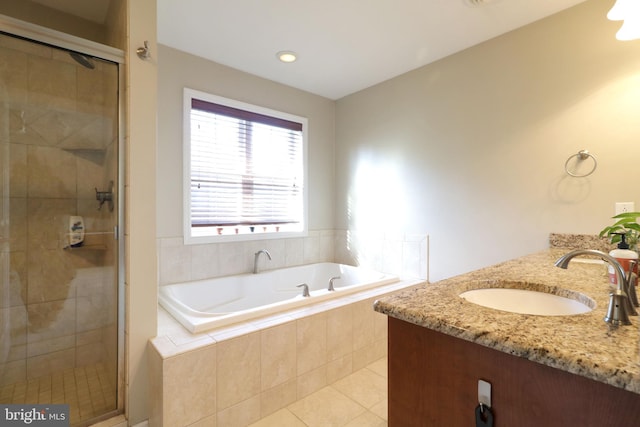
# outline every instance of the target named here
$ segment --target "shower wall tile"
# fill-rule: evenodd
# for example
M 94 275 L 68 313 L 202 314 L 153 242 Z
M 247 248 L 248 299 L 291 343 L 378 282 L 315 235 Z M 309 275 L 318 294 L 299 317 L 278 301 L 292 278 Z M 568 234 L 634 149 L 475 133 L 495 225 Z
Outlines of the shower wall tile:
M 36 378 L 58 372 L 75 367 L 75 349 L 69 349 L 50 353 L 39 356 L 33 357 L 27 359 L 27 378 L 29 379 Z
M 30 97 L 25 91 L 24 95 L 18 95 L 18 98 L 21 96 L 22 100 L 15 98 L 11 100 L 11 111 L 9 119 L 10 140 L 12 144 L 23 145 L 37 145 L 46 146 L 47 144 L 43 137 L 29 126 L 35 119 L 46 113 L 42 108 L 28 104 L 27 102 Z
M 82 332 L 103 327 L 108 324 L 109 314 L 109 307 L 104 304 L 102 295 L 94 295 L 89 297 L 80 297 L 76 298 L 76 332 Z
M 101 329 L 87 330 L 89 331 L 78 332 L 76 336 L 76 342 L 78 346 L 85 345 L 101 343 L 104 340 L 105 328 L 99 328 Z
M 27 344 L 19 345 L 11 343 L 9 346 L 10 347 L 6 356 L 6 361 L 4 362 L 9 362 L 26 359 L 27 355 Z
M 76 168 L 76 159 L 74 155 L 65 151 L 51 147 L 29 146 L 27 151 L 28 173 L 28 196 L 34 198 L 76 198 L 77 175 Z
M 49 58 L 40 57 L 31 55 L 28 59 L 28 88 L 31 92 L 36 93 L 44 94 L 54 98 L 68 100 L 73 105 L 75 105 L 76 91 L 76 66 L 71 63 L 56 60 Z
M 102 213 L 109 213 L 106 203 L 98 212 L 99 203 L 96 199 L 96 188 L 100 191 L 109 191 L 109 182 L 104 172 L 105 156 L 105 152 L 96 150 L 88 150 L 84 151 L 78 151 L 75 156 L 77 175 L 77 179 L 76 186 L 78 199 L 86 199 L 92 201 L 92 211 Z M 115 181 L 115 176 L 111 175 L 110 179 Z
M 33 248 L 29 250 L 27 257 L 28 304 L 39 303 L 47 301 L 57 301 L 75 297 L 75 287 L 72 280 L 75 272 L 67 257 L 65 252 L 59 249 L 43 249 Z
M 10 259 L 9 288 L 9 296 L 8 301 L 4 301 L 0 302 L 0 306 L 7 307 L 24 307 L 27 300 L 27 285 L 26 262 L 26 252 L 11 252 L 9 255 Z
M 90 122 L 91 118 L 85 115 L 79 114 L 72 110 L 60 109 L 51 109 L 28 123 L 28 127 L 36 133 L 42 138 L 41 143 L 36 145 L 47 146 L 56 146 L 61 141 L 76 133 Z
M 10 340 L 11 346 L 25 345 L 27 342 L 27 335 L 28 317 L 26 308 L 23 306 L 16 306 L 8 309 L 10 325 Z
M 27 199 L 23 198 L 17 198 L 11 197 L 9 200 L 9 213 L 10 217 L 9 230 L 11 239 L 10 244 L 10 251 L 25 251 L 27 248 L 27 235 L 28 226 L 27 215 Z
M 76 345 L 75 348 L 76 353 L 75 360 L 76 366 L 87 366 L 94 365 L 105 362 L 106 356 L 104 349 L 101 345 L 91 344 L 85 345 Z
M 11 108 L 22 107 L 26 100 L 27 76 L 27 54 L 14 49 L 8 48 L 4 45 L 7 38 L 5 35 L 0 38 L 0 63 L 3 65 L 0 68 L 0 80 L 2 80 L 7 93 Z
M 31 343 L 46 340 L 48 340 L 67 335 L 75 334 L 76 321 L 76 302 L 74 297 L 63 301 L 54 301 L 37 304 L 30 304 L 27 306 L 28 320 L 28 342 Z
M 29 249 L 35 248 L 56 249 L 60 249 L 62 246 L 61 238 L 67 233 L 68 227 L 68 216 L 75 214 L 76 206 L 76 202 L 74 198 L 29 198 L 27 204 L 28 236 L 28 241 Z
M 18 51 L 25 54 L 40 56 L 46 58 L 50 58 L 52 54 L 51 52 L 51 48 L 45 45 L 38 44 L 17 38 L 3 35 L 0 35 L 0 46 Z
M 27 193 L 27 146 L 21 144 L 9 143 L 10 157 L 10 198 L 26 197 Z
M 26 380 L 27 374 L 27 366 L 26 359 L 23 359 L 14 361 L 0 364 L 0 386 L 21 382 Z
M 80 66 L 76 67 L 77 79 L 77 108 L 79 112 L 87 113 L 98 116 L 102 116 L 105 112 L 105 108 L 113 108 L 113 104 L 105 106 L 105 101 L 108 95 L 106 92 L 105 82 L 110 76 L 105 74 L 102 62 L 96 60 L 94 63 L 95 68 L 91 69 L 85 68 Z
M 39 356 L 48 353 L 69 349 L 75 347 L 75 335 L 67 335 L 51 339 L 29 343 L 27 346 L 27 357 Z

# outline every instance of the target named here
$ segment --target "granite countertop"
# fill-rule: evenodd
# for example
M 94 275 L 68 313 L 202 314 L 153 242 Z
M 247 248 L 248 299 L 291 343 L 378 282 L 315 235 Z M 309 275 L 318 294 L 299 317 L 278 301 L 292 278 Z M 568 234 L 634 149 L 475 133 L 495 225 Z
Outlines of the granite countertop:
M 610 287 L 606 267 L 603 263 L 587 263 L 572 261 L 567 270 L 555 267 L 554 261 L 569 250 L 565 249 L 551 249 L 434 283 L 427 283 L 383 298 L 375 302 L 375 310 L 389 316 L 539 363 L 640 394 L 640 317 L 631 317 L 632 326 L 611 327 L 603 321 L 608 308 Z M 579 292 L 595 300 L 597 307 L 589 313 L 569 316 L 542 316 L 518 314 L 486 308 L 462 299 L 459 294 L 467 290 L 497 286 L 497 280 L 513 282 L 521 289 L 537 289 L 546 287 L 554 293 L 568 291 Z

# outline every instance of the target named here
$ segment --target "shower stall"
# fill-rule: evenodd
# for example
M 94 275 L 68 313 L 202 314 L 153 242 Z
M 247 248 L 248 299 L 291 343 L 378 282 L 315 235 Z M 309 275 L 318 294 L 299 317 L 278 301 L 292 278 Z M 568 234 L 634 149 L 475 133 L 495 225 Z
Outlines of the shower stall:
M 119 154 L 121 150 L 121 72 L 117 53 L 102 56 L 95 43 L 66 38 L 60 43 L 39 39 L 35 42 L 27 35 L 0 31 L 0 178 L 1 204 L 0 233 L 0 404 L 69 404 L 71 425 L 85 425 L 122 411 L 122 309 L 122 255 L 119 222 L 122 217 L 122 207 L 119 199 L 121 180 Z

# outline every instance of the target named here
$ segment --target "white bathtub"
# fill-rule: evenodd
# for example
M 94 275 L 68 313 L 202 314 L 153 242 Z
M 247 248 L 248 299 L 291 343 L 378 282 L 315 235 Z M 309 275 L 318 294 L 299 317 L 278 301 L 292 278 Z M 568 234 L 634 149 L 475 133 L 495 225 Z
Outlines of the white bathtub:
M 320 263 L 263 272 L 256 274 L 246 274 L 161 286 L 159 292 L 159 304 L 186 328 L 194 333 L 310 304 L 398 281 L 397 277 L 364 268 L 332 263 Z M 304 283 L 309 286 L 310 297 L 302 297 L 302 289 L 296 286 Z M 335 292 L 328 291 L 329 282 L 332 277 L 341 277 L 334 281 Z

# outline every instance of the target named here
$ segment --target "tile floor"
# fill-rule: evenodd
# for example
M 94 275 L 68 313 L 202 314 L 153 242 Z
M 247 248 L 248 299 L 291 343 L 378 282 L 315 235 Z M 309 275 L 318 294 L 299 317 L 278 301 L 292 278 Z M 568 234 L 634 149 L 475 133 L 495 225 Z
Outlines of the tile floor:
M 58 373 L 0 387 L 0 404 L 48 403 L 59 404 L 65 403 L 70 405 L 70 420 L 72 425 L 93 418 L 98 415 L 114 410 L 116 406 L 116 398 L 115 389 L 104 365 L 100 364 L 68 369 Z
M 387 427 L 387 361 L 385 357 L 350 375 L 254 423 L 249 427 Z

